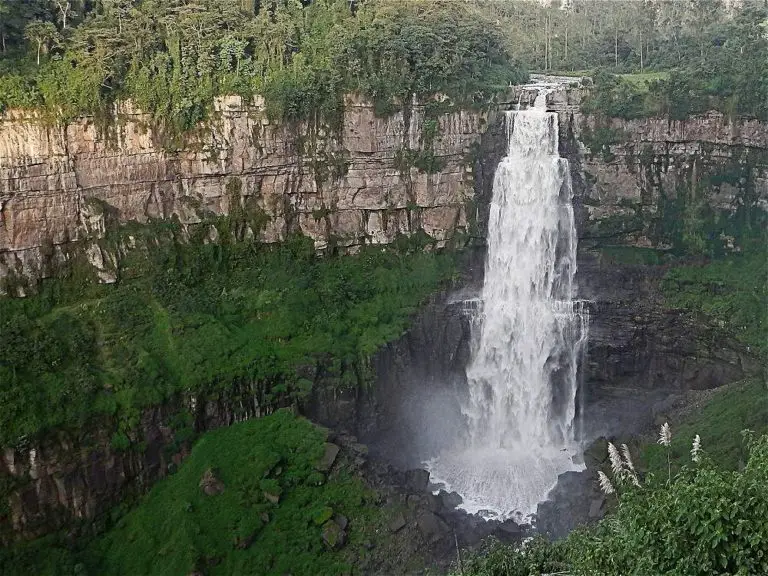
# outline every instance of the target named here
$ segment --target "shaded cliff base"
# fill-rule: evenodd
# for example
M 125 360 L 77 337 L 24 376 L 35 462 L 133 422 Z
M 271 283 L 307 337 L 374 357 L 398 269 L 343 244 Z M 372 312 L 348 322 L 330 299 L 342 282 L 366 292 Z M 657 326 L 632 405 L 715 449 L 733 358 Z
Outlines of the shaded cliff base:
M 585 250 L 579 255 L 579 294 L 588 300 L 591 314 L 589 347 L 582 368 L 580 429 L 587 454 L 595 441 L 605 446 L 605 438 L 619 438 L 633 446 L 651 429 L 685 408 L 695 413 L 703 395 L 745 378 L 763 378 L 764 352 L 759 346 L 765 335 L 765 260 L 763 251 L 729 255 L 717 260 L 655 260 L 648 264 L 632 255 L 631 247 L 618 258 L 615 250 Z M 370 443 L 372 456 L 403 468 L 418 466 L 444 448 L 451 448 L 461 433 L 461 399 L 466 392 L 465 368 L 470 355 L 472 317 L 483 279 L 475 277 L 473 282 L 430 306 L 402 339 L 387 346 L 380 356 L 377 384 L 367 401 L 376 407 L 367 411 L 375 418 L 361 434 Z M 566 474 L 560 479 L 549 500 L 540 507 L 535 528 L 553 537 L 562 537 L 579 524 L 597 520 L 606 513 L 605 501 L 595 482 L 596 462 L 586 455 L 587 472 Z

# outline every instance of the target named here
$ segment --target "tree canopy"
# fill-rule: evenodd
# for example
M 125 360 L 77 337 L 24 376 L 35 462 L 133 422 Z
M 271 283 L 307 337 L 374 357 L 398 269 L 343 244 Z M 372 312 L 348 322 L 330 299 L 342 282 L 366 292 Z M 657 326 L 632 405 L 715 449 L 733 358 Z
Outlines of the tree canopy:
M 101 0 L 93 2 L 50 2 L 37 0 L 27 3 L 1 3 L 0 13 L 5 62 L 0 68 L 0 107 L 44 106 L 63 118 L 106 110 L 114 100 L 129 98 L 167 124 L 185 130 L 204 118 L 215 96 L 222 93 L 263 94 L 273 115 L 291 120 L 321 116 L 331 119 L 339 113 L 345 91 L 357 91 L 388 106 L 409 100 L 411 96 L 444 93 L 465 104 L 489 97 L 492 92 L 526 77 L 505 48 L 499 27 L 471 3 L 426 0 L 351 2 L 347 0 Z

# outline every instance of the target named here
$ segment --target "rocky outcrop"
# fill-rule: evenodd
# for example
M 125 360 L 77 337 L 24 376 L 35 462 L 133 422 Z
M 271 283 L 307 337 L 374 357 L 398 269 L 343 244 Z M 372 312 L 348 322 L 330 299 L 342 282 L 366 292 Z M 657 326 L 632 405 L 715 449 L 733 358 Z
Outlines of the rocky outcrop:
M 65 126 L 52 124 L 37 114 L 12 111 L 0 116 L 0 279 L 10 275 L 33 279 L 50 274 L 55 263 L 66 258 L 71 247 L 82 247 L 103 282 L 113 280 L 114 255 L 94 246 L 107 227 L 122 222 L 175 218 L 185 225 L 199 224 L 208 214 L 227 214 L 235 210 L 249 212 L 257 223 L 249 232 L 266 242 L 278 242 L 295 230 L 313 238 L 318 250 L 334 245 L 349 249 L 364 243 L 389 243 L 399 234 L 411 234 L 421 229 L 441 243 L 467 228 L 466 204 L 472 195 L 471 152 L 483 129 L 485 118 L 477 112 L 461 111 L 434 114 L 417 102 L 387 118 L 376 117 L 372 104 L 350 97 L 341 124 L 337 129 L 306 123 L 288 125 L 269 121 L 262 99 L 248 104 L 237 96 L 217 99 L 209 121 L 175 143 L 154 127 L 149 117 L 126 103 L 118 107 L 108 126 L 92 118 L 81 118 Z M 429 153 L 433 164 L 417 169 L 419 154 Z
M 575 170 L 576 195 L 581 212 L 580 237 L 586 246 L 618 244 L 663 249 L 698 249 L 706 244 L 738 251 L 738 239 L 744 230 L 751 228 L 757 230 L 765 224 L 768 207 L 768 125 L 750 119 L 730 119 L 716 112 L 682 121 L 673 121 L 663 118 L 607 121 L 572 111 L 563 118 L 565 136 L 581 142 L 579 160 L 572 163 Z M 572 158 L 572 142 L 565 146 Z M 713 230 L 717 230 L 717 237 L 712 237 Z
M 585 385 L 589 394 L 597 396 L 609 389 L 683 390 L 715 388 L 759 372 L 760 366 L 754 354 L 744 345 L 717 332 L 716 328 L 701 319 L 666 306 L 660 287 L 662 279 L 669 269 L 665 266 L 615 263 L 585 249 L 580 256 L 577 278 L 580 296 L 590 303 L 590 328 L 587 354 L 583 367 Z
M 0 127 L 0 275 L 40 276 L 49 273 L 49 263 L 67 257 L 67 247 L 83 247 L 104 282 L 110 281 L 118 256 L 98 242 L 109 226 L 125 221 L 176 218 L 187 227 L 202 222 L 207 215 L 249 210 L 255 223 L 250 232 L 268 242 L 277 242 L 294 230 L 313 237 L 318 250 L 335 245 L 350 249 L 364 242 L 383 243 L 421 229 L 443 242 L 462 230 L 483 237 L 495 168 L 507 145 L 502 115 L 455 112 L 438 116 L 433 149 L 441 164 L 439 172 L 427 173 L 404 161 L 404 151 L 423 148 L 425 109 L 416 105 L 388 119 L 376 118 L 369 104 L 350 101 L 340 133 L 271 124 L 258 104 L 252 107 L 232 98 L 219 101 L 212 121 L 184 145 L 168 150 L 141 114 L 122 108 L 112 135 L 101 133 L 91 118 L 58 129 L 18 115 L 6 115 Z M 768 148 L 768 127 L 747 121 L 729 123 L 715 114 L 679 123 L 659 119 L 603 124 L 579 112 L 580 91 L 575 89 L 550 94 L 549 106 L 560 113 L 560 153 L 570 160 L 581 247 L 578 282 L 581 297 L 591 302 L 590 346 L 583 369 L 587 390 L 596 397 L 607 388 L 678 389 L 714 387 L 759 369 L 740 346 L 712 338 L 708 327 L 665 307 L 658 285 L 666 269 L 658 265 L 620 264 L 604 255 L 609 246 L 672 250 L 686 207 L 707 205 L 728 221 L 763 213 L 768 198 L 765 153 Z M 96 519 L 128 492 L 140 492 L 178 465 L 186 453 L 189 434 L 263 414 L 258 392 L 250 383 L 237 383 L 214 399 L 184 398 L 175 405 L 145 411 L 130 439 L 91 429 L 72 435 L 51 433 L 45 440 L 5 449 L 0 464 L 1 493 L 9 495 L 0 511 L 0 528 L 8 539 L 13 532 L 30 536 L 71 524 L 73 519 Z M 391 461 L 410 467 L 451 436 L 470 350 L 472 299 L 481 283 L 483 254 L 480 250 L 467 263 L 466 293 L 436 297 L 403 337 L 383 348 L 371 362 L 376 382 L 370 390 L 343 390 L 314 373 L 313 397 L 305 411 L 315 419 L 356 432 L 365 439 L 380 437 L 387 441 L 371 446 Z M 664 223 L 671 205 L 683 216 Z M 183 413 L 193 414 L 191 423 L 176 418 Z M 517 94 L 510 102 L 530 102 Z

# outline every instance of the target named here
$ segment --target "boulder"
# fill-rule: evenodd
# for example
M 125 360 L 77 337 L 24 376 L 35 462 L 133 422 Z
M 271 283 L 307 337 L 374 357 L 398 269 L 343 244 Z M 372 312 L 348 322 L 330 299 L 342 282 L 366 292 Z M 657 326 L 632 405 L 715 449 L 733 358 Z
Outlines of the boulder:
M 449 527 L 440 517 L 433 513 L 425 510 L 417 519 L 417 524 L 419 529 L 427 540 L 431 542 L 435 542 L 439 540 L 450 531 Z
M 413 469 L 405 472 L 405 482 L 406 486 L 410 491 L 417 492 L 422 492 L 426 490 L 429 484 L 429 472 L 422 469 Z
M 216 477 L 214 471 L 210 468 L 204 472 L 199 483 L 199 486 L 204 493 L 208 496 L 213 496 L 222 493 L 224 490 L 224 483 Z
M 522 527 L 512 520 L 506 520 L 500 524 L 496 530 L 500 539 L 501 540 L 507 542 L 519 538 L 522 534 Z
M 332 467 L 337 457 L 340 450 L 339 446 L 330 442 L 326 442 L 324 446 L 324 454 L 315 466 L 316 470 L 323 472 L 328 472 Z
M 404 515 L 401 513 L 397 513 L 393 518 L 388 525 L 390 531 L 394 533 L 397 532 L 406 526 L 406 521 Z
M 337 523 L 332 520 L 328 520 L 322 527 L 322 538 L 325 545 L 332 550 L 337 550 L 343 547 L 346 543 L 347 538 L 346 533 Z
M 341 514 L 336 514 L 333 519 L 339 526 L 342 530 L 346 530 L 348 526 L 349 522 L 348 518 L 345 516 Z
M 592 500 L 590 506 L 588 515 L 590 519 L 599 519 L 603 517 L 605 508 L 606 501 L 604 497 L 600 495 L 600 497 Z
M 601 436 L 591 443 L 584 451 L 584 463 L 587 469 L 600 469 L 608 458 L 607 443 L 607 439 Z
M 264 498 L 269 502 L 273 504 L 278 504 L 280 499 L 280 495 L 276 493 L 274 493 L 267 491 L 263 491 Z
M 441 490 L 438 495 L 442 503 L 442 506 L 447 509 L 452 509 L 456 508 L 463 502 L 463 498 L 456 491 L 448 492 Z

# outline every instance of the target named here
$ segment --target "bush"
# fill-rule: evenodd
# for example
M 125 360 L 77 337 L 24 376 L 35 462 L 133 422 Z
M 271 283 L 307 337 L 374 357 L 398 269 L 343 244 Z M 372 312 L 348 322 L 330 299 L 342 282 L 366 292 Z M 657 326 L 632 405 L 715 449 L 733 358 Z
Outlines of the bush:
M 765 489 L 765 481 L 768 476 L 768 435 L 749 443 L 749 461 L 742 472 L 718 469 L 706 456 L 706 452 L 698 454 L 699 463 L 684 467 L 674 477 L 651 476 L 638 488 L 630 482 L 614 482 L 619 493 L 618 507 L 615 514 L 603 520 L 593 528 L 585 528 L 573 533 L 562 543 L 549 544 L 540 541 L 520 548 L 494 546 L 469 560 L 462 572 L 453 572 L 467 576 L 505 576 L 559 573 L 583 576 L 598 574 L 602 576 L 647 576 L 661 574 L 684 574 L 691 576 L 726 574 L 750 575 L 768 573 L 768 493 Z

